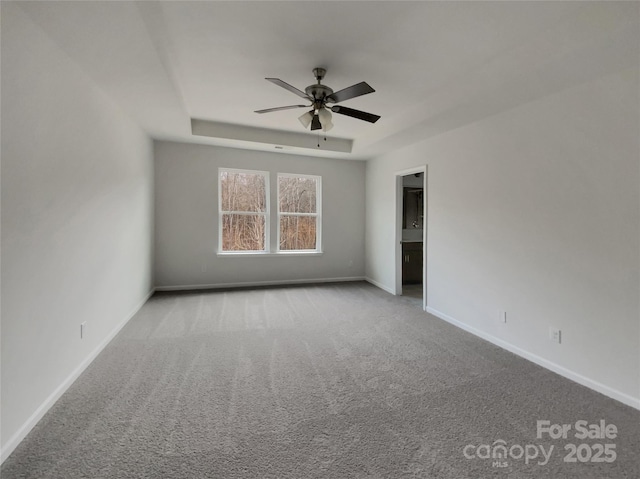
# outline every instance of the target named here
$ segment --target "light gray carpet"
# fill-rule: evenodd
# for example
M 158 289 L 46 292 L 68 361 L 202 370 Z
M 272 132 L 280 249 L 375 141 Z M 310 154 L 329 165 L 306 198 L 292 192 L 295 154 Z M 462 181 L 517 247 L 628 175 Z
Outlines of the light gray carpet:
M 100 355 L 5 462 L 1 470 L 2 478 L 221 478 L 503 478 L 640 478 L 640 413 L 530 363 L 420 311 L 412 300 L 394 297 L 364 282 L 284 288 L 155 295 Z M 555 440 L 535 438 L 537 419 L 573 424 L 582 419 L 595 423 L 602 419 L 618 427 L 616 440 Z M 555 448 L 546 466 L 508 457 L 506 467 L 492 467 L 492 459 L 464 458 L 465 445 L 491 445 L 502 439 L 508 446 L 542 445 Z M 564 463 L 565 443 L 614 443 L 617 459 L 611 463 Z

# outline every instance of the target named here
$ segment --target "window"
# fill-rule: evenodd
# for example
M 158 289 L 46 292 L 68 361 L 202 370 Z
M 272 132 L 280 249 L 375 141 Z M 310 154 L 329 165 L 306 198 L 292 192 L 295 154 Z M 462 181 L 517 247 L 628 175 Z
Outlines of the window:
M 304 254 L 321 252 L 321 177 L 306 175 L 282 173 L 277 173 L 277 198 L 278 206 L 277 219 L 270 216 L 269 172 L 226 168 L 218 168 L 218 209 L 219 227 L 218 252 L 222 254 L 239 254 L 248 253 L 271 254 L 293 253 Z M 270 247 L 270 232 L 273 231 L 271 243 L 278 244 Z
M 267 172 L 258 171 L 227 169 L 219 168 L 219 238 L 220 252 L 267 252 L 269 248 L 268 242 L 269 218 L 269 184 Z
M 313 176 L 289 174 L 278 174 L 278 251 L 314 251 L 319 252 L 321 248 L 320 241 L 321 219 L 320 215 L 321 203 L 321 177 Z

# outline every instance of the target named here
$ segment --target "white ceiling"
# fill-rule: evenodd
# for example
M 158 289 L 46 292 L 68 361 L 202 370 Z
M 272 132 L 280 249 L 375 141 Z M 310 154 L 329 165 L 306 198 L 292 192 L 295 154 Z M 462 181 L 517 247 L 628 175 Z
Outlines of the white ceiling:
M 23 2 L 20 7 L 102 88 L 154 138 L 274 151 L 277 145 L 292 153 L 362 159 L 458 127 L 584 81 L 638 64 L 638 4 L 634 2 L 456 2 L 342 1 L 252 2 L 238 1 L 86 2 Z M 274 76 L 301 89 L 315 82 L 311 70 L 318 65 L 328 70 L 324 82 L 336 91 L 364 80 L 377 92 L 343 102 L 347 106 L 383 116 L 375 125 L 334 113 L 334 128 L 318 149 L 316 134 L 306 133 L 296 118 L 305 110 L 291 110 L 259 115 L 254 110 L 300 103 L 301 98 L 263 79 Z M 190 119 L 207 120 L 198 124 L 209 136 L 193 136 Z M 338 151 L 352 144 L 352 152 Z

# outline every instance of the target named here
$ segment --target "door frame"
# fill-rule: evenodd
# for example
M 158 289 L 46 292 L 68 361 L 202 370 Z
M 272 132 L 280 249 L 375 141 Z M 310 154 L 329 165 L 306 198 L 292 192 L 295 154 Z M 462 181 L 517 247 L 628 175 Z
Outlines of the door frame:
M 395 172 L 396 196 L 395 221 L 395 295 L 402 295 L 402 225 L 403 203 L 403 177 L 409 175 L 419 173 L 423 173 L 423 212 L 424 216 L 423 223 L 423 269 L 422 274 L 423 278 L 423 311 L 427 309 L 427 250 L 428 228 L 428 216 L 427 212 L 428 206 L 428 180 L 428 165 L 424 165 Z

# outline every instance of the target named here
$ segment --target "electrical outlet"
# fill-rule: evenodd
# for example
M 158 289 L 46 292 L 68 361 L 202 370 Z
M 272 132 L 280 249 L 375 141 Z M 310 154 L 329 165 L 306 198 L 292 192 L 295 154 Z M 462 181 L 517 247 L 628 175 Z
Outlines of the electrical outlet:
M 561 344 L 561 330 L 550 326 L 549 331 L 549 338 L 554 342 Z
M 84 338 L 86 334 L 86 321 L 84 322 L 82 322 L 80 326 L 80 339 L 84 339 Z

